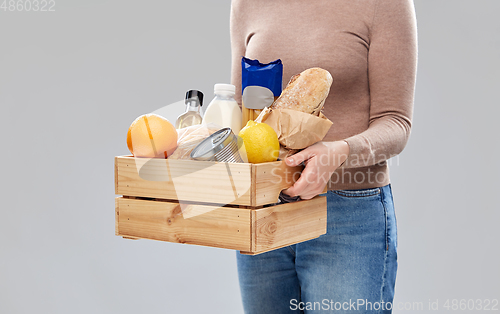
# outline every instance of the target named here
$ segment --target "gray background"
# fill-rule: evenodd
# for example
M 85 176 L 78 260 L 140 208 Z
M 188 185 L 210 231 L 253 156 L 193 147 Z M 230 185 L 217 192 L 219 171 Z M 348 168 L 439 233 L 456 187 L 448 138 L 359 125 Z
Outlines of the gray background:
M 213 84 L 230 81 L 229 1 L 103 1 L 56 1 L 55 12 L 0 12 L 0 81 L 2 172 L 0 235 L 0 313 L 243 313 L 238 288 L 234 251 L 141 240 L 125 240 L 114 235 L 113 156 L 127 154 L 126 131 L 136 117 L 182 99 L 187 89 L 200 89 L 205 92 L 207 103 L 212 97 Z M 399 269 L 395 303 L 440 301 L 440 309 L 447 299 L 500 299 L 499 207 L 497 201 L 499 171 L 496 122 L 498 115 L 500 76 L 500 0 L 416 0 L 419 37 L 419 63 L 414 122 L 411 139 L 404 153 L 392 162 L 392 178 L 399 228 Z M 170 106 L 168 118 L 172 120 L 183 110 L 182 106 Z

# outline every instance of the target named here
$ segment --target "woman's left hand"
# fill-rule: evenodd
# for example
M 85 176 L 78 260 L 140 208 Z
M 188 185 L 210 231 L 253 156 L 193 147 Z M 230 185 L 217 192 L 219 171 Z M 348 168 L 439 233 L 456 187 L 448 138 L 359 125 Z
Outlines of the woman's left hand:
M 349 145 L 344 141 L 336 141 L 332 142 L 319 142 L 312 145 L 284 160 L 288 166 L 296 166 L 303 162 L 306 165 L 300 177 L 293 186 L 283 191 L 283 193 L 293 196 L 299 196 L 303 199 L 310 199 L 317 195 L 322 193 L 327 183 L 334 172 L 346 159 L 349 153 Z

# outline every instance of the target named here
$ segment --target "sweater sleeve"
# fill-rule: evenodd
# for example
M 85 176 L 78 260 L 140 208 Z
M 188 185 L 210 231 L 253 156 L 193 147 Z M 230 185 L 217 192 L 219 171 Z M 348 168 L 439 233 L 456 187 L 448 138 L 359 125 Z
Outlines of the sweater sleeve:
M 416 20 L 413 0 L 379 0 L 375 8 L 373 20 L 370 30 L 370 43 L 368 55 L 368 73 L 370 96 L 370 112 L 369 127 L 364 132 L 345 139 L 350 148 L 350 153 L 343 167 L 348 168 L 364 167 L 383 162 L 388 159 L 399 154 L 404 148 L 409 138 L 412 119 L 417 60 L 417 37 Z
M 241 90 L 242 86 L 241 73 L 241 60 L 243 56 L 245 56 L 246 47 L 245 22 L 246 18 L 244 18 L 242 5 L 244 1 L 234 0 L 231 2 L 230 25 L 231 55 L 231 84 L 236 87 L 236 91 L 235 98 L 241 109 L 241 96 L 242 92 Z

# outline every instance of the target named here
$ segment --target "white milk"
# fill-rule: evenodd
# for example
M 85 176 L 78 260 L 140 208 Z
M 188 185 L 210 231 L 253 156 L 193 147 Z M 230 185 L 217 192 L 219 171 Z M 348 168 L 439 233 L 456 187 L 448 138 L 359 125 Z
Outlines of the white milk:
M 242 127 L 242 112 L 234 98 L 235 90 L 235 86 L 230 84 L 215 84 L 214 89 L 215 97 L 208 106 L 205 111 L 202 124 L 213 123 L 222 127 L 230 127 L 235 135 L 237 135 Z

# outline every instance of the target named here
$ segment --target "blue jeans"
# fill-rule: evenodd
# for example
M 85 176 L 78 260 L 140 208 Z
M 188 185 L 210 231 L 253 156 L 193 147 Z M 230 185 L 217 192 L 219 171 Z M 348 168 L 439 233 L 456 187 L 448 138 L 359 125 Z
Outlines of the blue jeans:
M 244 255 L 237 252 L 238 275 L 244 309 L 246 314 L 315 313 L 391 313 L 397 269 L 397 229 L 391 187 L 389 185 L 379 188 L 356 190 L 329 191 L 323 195 L 327 195 L 327 233 L 315 239 L 254 256 Z

